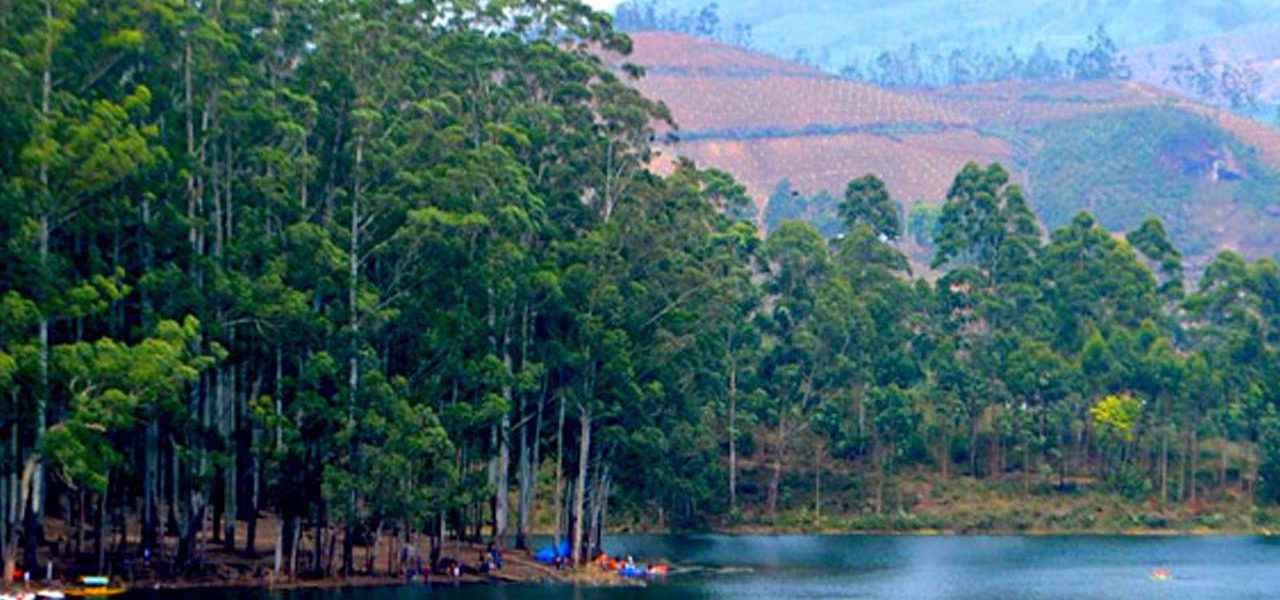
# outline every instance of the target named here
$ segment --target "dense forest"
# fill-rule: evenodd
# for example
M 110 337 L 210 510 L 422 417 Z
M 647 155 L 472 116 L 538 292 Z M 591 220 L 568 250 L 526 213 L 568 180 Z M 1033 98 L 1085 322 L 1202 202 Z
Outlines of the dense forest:
M 271 553 L 276 575 L 330 575 L 364 569 L 355 552 L 392 534 L 482 538 L 524 549 L 539 515 L 584 558 L 611 527 L 708 528 L 824 507 L 823 473 L 843 474 L 842 510 L 872 514 L 909 510 L 894 489 L 902 474 L 1016 485 L 1027 498 L 1091 488 L 1157 506 L 1227 499 L 1242 511 L 1280 499 L 1280 267 L 1225 252 L 1192 282 L 1159 220 L 1150 220 L 1121 239 L 1084 214 L 1049 234 L 1003 167 L 970 165 L 958 174 L 930 232 L 937 278 L 911 273 L 899 246 L 908 227 L 881 181 L 858 173 L 835 204 L 841 232 L 829 241 L 807 224 L 785 220 L 763 237 L 748 215 L 746 192 L 730 175 L 679 161 L 665 174 L 649 170 L 654 132 L 668 114 L 627 85 L 640 71 L 610 72 L 597 54 L 629 49 L 608 18 L 573 0 L 35 0 L 0 4 L 0 491 L 0 541 L 6 574 L 55 554 L 102 567 L 141 557 L 166 577 L 200 571 L 209 552 Z M 271 532 L 272 548 L 254 546 L 259 527 Z

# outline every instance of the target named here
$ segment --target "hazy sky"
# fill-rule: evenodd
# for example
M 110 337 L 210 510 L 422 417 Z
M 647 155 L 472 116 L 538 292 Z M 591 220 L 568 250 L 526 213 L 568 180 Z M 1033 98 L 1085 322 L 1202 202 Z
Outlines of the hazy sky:
M 587 4 L 599 10 L 611 12 L 621 0 L 584 0 Z

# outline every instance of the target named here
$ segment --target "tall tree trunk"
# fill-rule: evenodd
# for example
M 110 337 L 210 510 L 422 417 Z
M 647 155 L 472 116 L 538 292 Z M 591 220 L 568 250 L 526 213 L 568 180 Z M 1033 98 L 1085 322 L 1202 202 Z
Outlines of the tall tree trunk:
M 181 480 L 180 476 L 181 462 L 177 441 L 171 438 L 170 467 L 170 472 L 171 481 L 169 505 L 176 536 L 177 537 L 173 562 L 175 567 L 185 562 L 190 556 L 190 539 L 188 535 L 188 529 L 189 505 L 185 506 L 179 501 L 180 495 Z M 81 525 L 79 533 L 79 546 L 83 548 L 84 495 L 82 491 L 80 502 Z
M 249 505 L 246 511 L 246 540 L 244 548 L 244 555 L 249 558 L 256 558 L 256 540 L 258 527 L 260 504 L 260 486 L 261 476 L 259 472 L 257 456 L 255 452 L 250 459 L 250 490 Z
M 1023 449 L 1023 462 L 1022 466 L 1023 474 L 1023 489 L 1024 495 L 1030 495 L 1032 481 L 1035 474 L 1035 470 L 1032 466 L 1031 445 L 1031 441 L 1025 438 L 1022 443 Z
M 19 515 L 8 529 L 7 537 L 4 541 L 3 556 L 3 564 L 5 579 L 16 570 L 17 563 L 18 537 L 21 528 L 17 524 L 22 515 L 31 511 L 30 501 L 32 500 L 31 490 L 35 472 L 38 467 L 40 457 L 34 453 L 25 461 L 18 484 L 18 491 L 16 499 L 10 510 Z
M 771 517 L 776 516 L 779 500 L 780 488 L 785 457 L 785 419 L 780 416 L 776 434 L 776 446 L 774 450 L 774 458 L 772 466 L 772 474 L 767 493 L 766 504 L 768 513 Z
M 584 553 L 583 558 L 588 560 L 592 557 L 602 553 L 602 541 L 604 530 L 604 521 L 608 495 L 608 469 L 597 462 L 589 500 L 590 507 L 588 511 L 590 522 L 587 528 L 589 533 L 586 547 L 589 551 Z
M 526 535 L 527 537 L 532 491 L 534 486 L 529 435 L 529 426 L 527 422 L 520 426 L 520 444 L 517 471 L 519 488 L 517 510 L 518 510 L 515 548 L 519 550 L 528 550 Z
M 143 526 L 142 543 L 144 554 L 154 554 L 157 528 L 157 481 L 159 474 L 159 427 L 157 421 L 153 420 L 147 424 L 144 444 L 145 448 L 143 497 Z
M 814 508 L 815 522 L 819 522 L 821 518 L 822 496 L 822 489 L 821 485 L 822 469 L 821 454 L 826 450 L 821 448 L 815 448 L 814 481 Z
M 237 436 L 238 424 L 237 374 L 237 368 L 233 364 L 227 379 L 228 390 L 224 394 L 223 399 L 226 403 L 222 408 L 222 427 L 225 432 L 224 439 L 228 441 L 229 455 L 224 472 L 224 520 L 223 539 L 224 549 L 229 552 L 235 552 L 236 525 L 238 513 L 238 472 L 239 456 Z M 231 337 L 234 344 L 235 330 L 231 328 Z
M 355 163 L 353 173 L 353 190 L 350 223 L 350 246 L 348 254 L 349 282 L 348 293 L 350 338 L 348 384 L 349 395 L 348 402 L 348 427 L 354 429 L 359 387 L 359 363 L 360 325 L 358 299 L 360 253 L 360 214 L 361 186 L 360 177 L 363 161 L 363 135 L 357 135 L 355 147 Z M 352 573 L 354 554 L 354 527 L 349 514 L 345 526 L 343 546 L 343 575 L 349 577 Z M 350 452 L 350 460 L 353 465 L 358 465 L 356 440 L 353 436 Z M 356 504 L 354 489 L 349 500 L 353 511 Z
M 738 473 L 737 454 L 737 434 L 736 411 L 738 368 L 732 342 L 733 336 L 730 332 L 726 354 L 726 358 L 730 364 L 728 392 L 728 410 L 729 488 L 730 506 L 731 510 L 737 508 L 737 477 Z
M 574 503 L 574 515 L 573 542 L 571 546 L 571 559 L 576 566 L 583 560 L 583 550 L 582 546 L 584 535 L 584 508 L 591 438 L 592 416 L 587 406 L 581 406 L 579 418 L 580 424 L 579 462 Z
M 301 518 L 295 515 L 291 517 L 292 525 L 290 536 L 292 541 L 290 545 L 289 571 L 290 581 L 296 581 L 298 572 L 299 556 L 299 548 L 301 540 L 302 525 Z
M 1228 475 L 1230 443 L 1229 438 L 1229 433 L 1223 425 L 1220 444 L 1218 482 L 1219 487 L 1225 492 L 1227 490 L 1229 481 Z
M 286 522 L 281 515 L 275 514 L 275 521 L 276 531 L 274 544 L 272 568 L 272 578 L 271 582 L 273 586 L 279 582 L 283 563 L 283 547 L 285 532 L 285 526 Z
M 495 502 L 493 530 L 495 543 L 500 547 L 505 547 L 509 516 L 509 472 L 510 452 L 508 440 L 510 421 L 509 415 L 505 414 L 499 427 L 499 448 L 497 462 L 497 483 L 495 491 Z
M 521 550 L 528 550 L 527 538 L 534 496 L 536 491 L 535 452 L 540 439 L 542 415 L 542 400 L 544 396 L 539 396 L 538 401 L 532 409 L 534 414 L 526 414 L 529 409 L 528 393 L 520 392 L 520 414 L 522 423 L 520 427 L 520 445 L 517 471 L 519 480 L 516 549 Z M 521 330 L 520 334 L 521 346 L 520 359 L 521 369 L 526 369 L 529 365 L 529 349 L 533 316 L 527 302 L 521 312 Z M 529 431 L 529 418 L 534 418 L 534 430 L 531 437 Z
M 11 420 L 8 429 L 8 437 L 6 441 L 6 452 L 4 456 L 7 460 L 5 464 L 0 465 L 0 557 L 7 555 L 10 549 L 8 543 L 9 537 L 16 525 L 16 515 L 18 500 L 18 480 L 21 463 L 18 451 L 18 426 L 16 420 Z M 11 391 L 11 406 L 17 406 L 17 391 Z
M 944 414 L 939 429 L 940 436 L 938 457 L 941 478 L 944 482 L 949 479 L 949 467 L 951 462 L 950 447 L 950 419 Z
M 97 567 L 99 573 L 106 572 L 106 539 L 108 523 L 108 498 L 111 485 L 110 478 L 110 474 L 108 471 L 107 478 L 107 485 L 103 492 L 98 494 L 97 526 L 95 540 L 95 549 L 97 556 Z
M 342 577 L 348 578 L 354 575 L 354 556 L 355 528 L 352 516 L 348 515 L 343 527 L 342 564 Z M 336 539 L 336 532 L 332 534 L 332 539 Z
M 509 515 L 509 469 L 510 455 L 509 440 L 510 416 L 507 412 L 502 418 L 497 431 L 498 453 L 495 462 L 494 516 L 493 529 L 493 538 L 496 545 L 501 548 L 505 547 Z M 505 392 L 510 400 L 510 387 Z
M 564 450 L 565 397 L 562 391 L 558 396 L 558 416 L 556 440 L 557 450 L 555 493 L 555 505 L 554 509 L 556 522 L 554 535 L 556 544 L 561 540 L 560 536 L 564 530 L 565 523 L 562 517 L 564 512 L 564 468 L 563 464 Z
M 1191 437 L 1190 442 L 1189 479 L 1189 502 L 1193 505 L 1197 503 L 1197 495 L 1198 483 L 1197 479 L 1199 464 L 1199 457 L 1198 432 L 1196 427 L 1193 423 L 1190 433 Z
M 1177 473 L 1178 479 L 1176 489 L 1176 498 L 1178 502 L 1184 502 L 1186 499 L 1187 470 L 1189 454 L 1189 437 L 1185 434 L 1185 425 L 1179 432 L 1177 444 L 1179 457 L 1177 468 Z
M 260 370 L 249 389 L 244 401 L 237 404 L 239 439 L 239 452 L 247 463 L 248 468 L 247 489 L 248 502 L 244 514 L 246 522 L 246 539 L 243 553 L 250 558 L 257 558 L 257 546 L 256 541 L 260 507 L 261 480 L 260 465 L 260 448 L 262 444 L 262 431 L 255 419 L 251 418 L 248 413 L 250 403 L 259 397 L 263 383 L 264 375 Z M 247 376 L 248 363 L 244 367 Z
M 42 308 L 38 325 L 39 346 L 38 367 L 38 381 L 36 393 L 36 428 L 33 448 L 39 447 L 48 424 L 50 341 L 50 323 L 46 308 L 50 300 L 41 292 Z M 53 0 L 45 0 L 46 34 L 44 52 L 45 61 L 42 76 L 41 109 L 41 119 L 47 126 L 51 112 L 53 51 L 54 47 Z M 42 458 L 36 465 L 31 484 L 31 513 L 33 517 L 29 526 L 38 530 L 25 532 L 28 540 L 27 563 L 34 563 L 34 542 L 42 534 L 38 529 L 42 527 L 44 499 L 44 466 Z M 40 211 L 39 232 L 39 257 L 41 276 L 47 285 L 51 277 L 49 270 L 51 228 L 50 217 L 51 207 L 46 207 Z M 42 192 L 50 196 L 48 162 L 43 160 L 38 170 Z M 52 198 L 46 197 L 45 202 L 52 202 Z
M 612 489 L 612 480 L 607 466 L 606 465 L 603 481 L 603 490 L 600 501 L 600 510 L 598 524 L 597 549 L 603 553 L 603 537 L 607 531 L 607 525 L 608 505 L 610 496 Z
M 384 525 L 383 521 L 379 519 L 375 528 L 372 547 L 368 549 L 366 560 L 366 569 L 370 575 L 375 574 L 374 570 L 376 563 L 375 559 L 381 542 L 382 534 L 382 529 Z
M 183 91 L 186 143 L 186 151 L 189 161 L 196 157 L 193 77 L 192 71 L 193 53 L 192 39 L 195 32 L 188 30 L 184 32 L 183 77 Z M 187 200 L 186 215 L 188 223 L 188 243 L 191 247 L 194 258 L 198 253 L 197 225 L 198 195 L 195 169 L 188 169 L 186 180 L 186 196 Z M 186 0 L 188 10 L 195 10 L 194 0 Z
M 885 448 L 878 448 L 876 452 L 877 456 L 877 474 L 876 497 L 875 499 L 877 514 L 884 514 L 885 500 L 884 502 L 886 484 L 888 475 L 887 468 L 887 453 Z
M 323 507 L 319 507 L 316 511 L 316 516 L 313 527 L 313 544 L 311 560 L 311 571 L 321 572 L 324 568 L 324 536 L 325 528 L 323 511 Z
M 978 467 L 979 463 L 978 458 L 978 443 L 979 439 L 978 430 L 978 416 L 971 416 L 969 420 L 969 464 L 970 476 L 974 478 L 980 478 L 981 474 Z
M 1169 444 L 1168 417 L 1166 409 L 1161 420 L 1160 429 L 1161 444 L 1159 468 L 1160 468 L 1160 504 L 1168 503 L 1169 493 L 1169 488 L 1168 484 L 1169 476 L 1169 452 L 1168 448 Z

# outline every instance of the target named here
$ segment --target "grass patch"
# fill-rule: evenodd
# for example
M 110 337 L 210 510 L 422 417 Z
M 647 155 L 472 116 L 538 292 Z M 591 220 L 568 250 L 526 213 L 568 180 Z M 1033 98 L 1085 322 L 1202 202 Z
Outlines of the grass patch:
M 880 513 L 865 504 L 849 503 L 862 509 L 848 515 L 825 510 L 819 517 L 810 506 L 782 511 L 774 518 L 748 512 L 736 523 L 724 525 L 723 529 L 764 532 L 883 533 L 947 533 L 981 535 L 1081 534 L 1097 535 L 1207 533 L 1265 533 L 1280 524 L 1280 512 L 1275 508 L 1250 505 L 1246 502 L 1225 498 L 1191 504 L 1172 502 L 1161 505 L 1151 498 L 1134 501 L 1110 490 L 1103 481 L 1077 485 L 1071 492 L 1032 487 L 1028 490 L 1020 479 L 980 480 L 960 478 L 943 481 L 928 475 L 903 476 L 892 486 L 903 501 L 895 500 Z

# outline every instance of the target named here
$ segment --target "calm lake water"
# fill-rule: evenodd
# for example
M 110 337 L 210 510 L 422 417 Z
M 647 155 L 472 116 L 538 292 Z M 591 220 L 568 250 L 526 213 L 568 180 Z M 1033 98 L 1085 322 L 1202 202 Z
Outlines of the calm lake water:
M 916 537 L 774 536 L 615 536 L 605 546 L 611 553 L 632 554 L 639 561 L 669 560 L 678 570 L 666 578 L 643 587 L 606 589 L 524 585 L 307 591 L 279 594 L 239 592 L 162 593 L 131 596 L 129 600 L 239 600 L 411 600 L 424 597 L 454 600 L 701 600 L 735 599 L 1038 600 L 1160 599 L 1255 600 L 1280 598 L 1280 540 L 1248 537 L 1212 538 Z M 1148 575 L 1155 568 L 1167 568 L 1173 579 L 1153 582 Z

